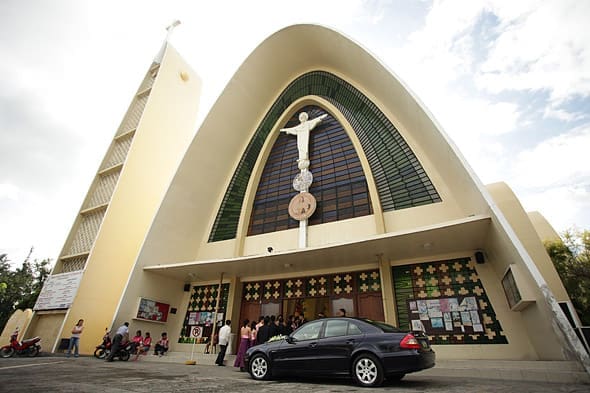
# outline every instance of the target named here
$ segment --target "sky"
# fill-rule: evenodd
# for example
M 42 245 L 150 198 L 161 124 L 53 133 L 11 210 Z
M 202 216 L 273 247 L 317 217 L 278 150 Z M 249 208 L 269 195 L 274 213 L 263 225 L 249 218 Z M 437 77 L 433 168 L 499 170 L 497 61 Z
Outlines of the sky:
M 590 1 L 568 0 L 420 0 L 174 1 L 1 0 L 0 5 L 0 229 L 0 254 L 6 253 L 13 264 L 19 266 L 33 246 L 32 260 L 57 259 L 100 163 L 140 83 L 166 35 L 165 27 L 178 18 L 181 22 L 169 40 L 204 81 L 199 117 L 194 131 L 241 63 L 262 41 L 280 29 L 296 23 L 317 23 L 336 30 L 363 46 L 411 88 L 458 147 L 483 184 L 505 181 L 514 191 L 527 211 L 540 211 L 559 232 L 572 228 L 590 229 L 590 27 Z

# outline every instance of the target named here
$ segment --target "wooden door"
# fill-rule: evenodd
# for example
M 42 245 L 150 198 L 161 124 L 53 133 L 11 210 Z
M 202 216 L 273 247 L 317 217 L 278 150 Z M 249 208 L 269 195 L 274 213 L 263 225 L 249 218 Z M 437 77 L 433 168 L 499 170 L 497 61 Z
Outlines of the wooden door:
M 242 302 L 242 304 L 239 325 L 237 326 L 241 326 L 243 321 L 247 319 L 250 321 L 258 321 L 259 317 L 261 314 L 261 304 L 254 302 Z
M 384 314 L 383 307 L 382 296 L 380 292 L 374 292 L 376 293 L 362 294 L 358 295 L 357 311 L 358 309 L 357 315 L 362 318 L 365 318 L 377 321 L 384 321 Z

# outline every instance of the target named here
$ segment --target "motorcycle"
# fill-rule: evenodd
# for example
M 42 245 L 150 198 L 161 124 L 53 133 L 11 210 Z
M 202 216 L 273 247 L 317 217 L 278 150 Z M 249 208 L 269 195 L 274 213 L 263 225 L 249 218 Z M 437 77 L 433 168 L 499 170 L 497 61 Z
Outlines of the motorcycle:
M 101 344 L 97 346 L 94 352 L 94 356 L 99 359 L 105 359 L 110 353 L 111 343 L 111 339 L 109 335 L 109 332 L 106 332 L 102 340 L 103 340 Z
M 99 359 L 104 359 L 110 356 L 112 346 L 112 342 L 110 336 L 108 331 L 103 337 L 103 342 L 95 348 L 94 356 Z M 122 361 L 128 361 L 132 352 L 134 352 L 134 343 L 130 341 L 122 342 L 113 358 L 118 358 Z
M 122 361 L 128 361 L 133 350 L 133 343 L 130 341 L 126 341 L 128 342 L 121 343 L 117 351 L 114 355 L 113 358 L 117 358 L 117 357 Z M 108 353 L 106 356 L 110 355 L 111 350 L 109 347 Z
M 8 358 L 16 355 L 34 357 L 38 355 L 41 349 L 40 342 L 41 338 L 37 337 L 19 342 L 17 338 L 18 336 L 18 332 L 16 332 L 11 335 L 10 340 L 10 344 L 2 346 L 0 349 L 0 357 L 4 358 Z

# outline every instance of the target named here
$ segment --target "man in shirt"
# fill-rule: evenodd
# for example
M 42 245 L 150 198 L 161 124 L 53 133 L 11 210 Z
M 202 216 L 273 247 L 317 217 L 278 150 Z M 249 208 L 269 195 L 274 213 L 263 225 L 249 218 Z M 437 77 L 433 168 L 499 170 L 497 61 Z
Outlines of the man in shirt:
M 129 323 L 125 322 L 123 325 L 118 328 L 113 339 L 111 347 L 111 351 L 108 357 L 107 357 L 106 361 L 112 362 L 120 347 L 121 343 L 126 336 L 128 341 L 128 336 L 129 328 L 128 330 Z
M 224 326 L 219 330 L 219 341 L 220 351 L 218 355 L 215 363 L 219 366 L 225 366 L 224 359 L 227 347 L 229 343 L 231 332 L 231 327 L 230 329 L 231 321 L 226 319 Z

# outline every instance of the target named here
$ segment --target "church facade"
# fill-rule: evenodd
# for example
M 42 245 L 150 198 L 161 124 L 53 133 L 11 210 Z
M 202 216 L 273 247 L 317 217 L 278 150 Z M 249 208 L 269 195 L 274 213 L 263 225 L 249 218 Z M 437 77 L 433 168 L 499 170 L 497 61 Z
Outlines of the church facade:
M 332 315 L 342 307 L 349 315 L 385 321 L 406 329 L 425 329 L 440 359 L 467 359 L 562 360 L 583 357 L 583 349 L 559 306 L 570 301 L 541 241 L 557 235 L 542 218 L 529 216 L 506 184 L 482 185 L 459 151 L 421 103 L 401 81 L 359 45 L 331 29 L 313 25 L 295 25 L 271 35 L 244 61 L 203 121 L 196 135 L 191 127 L 197 114 L 200 84 L 196 75 L 169 44 L 162 59 L 152 65 L 103 162 L 52 274 L 55 289 L 71 275 L 71 297 L 61 303 L 47 294 L 37 306 L 28 332 L 44 336 L 55 352 L 78 318 L 87 322 L 82 352 L 91 352 L 106 328 L 114 328 L 129 320 L 131 330 L 150 331 L 153 337 L 166 330 L 174 351 L 190 351 L 192 341 L 205 342 L 217 322 L 231 318 L 235 332 L 243 319 L 257 320 L 259 316 L 303 314 L 309 321 L 321 313 Z

